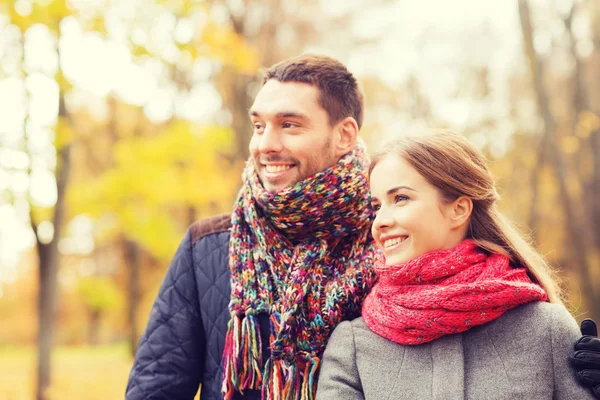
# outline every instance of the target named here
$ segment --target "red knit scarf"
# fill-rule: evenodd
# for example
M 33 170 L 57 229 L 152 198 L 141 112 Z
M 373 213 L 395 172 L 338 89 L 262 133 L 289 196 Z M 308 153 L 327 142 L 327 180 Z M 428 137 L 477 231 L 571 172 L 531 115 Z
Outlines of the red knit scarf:
M 471 328 L 494 320 L 510 309 L 522 304 L 534 301 L 545 301 L 547 296 L 543 288 L 531 281 L 525 268 L 514 268 L 506 256 L 495 254 L 490 255 L 471 240 L 465 240 L 453 249 L 430 252 L 400 265 L 385 265 L 383 260 L 376 263 L 375 267 L 379 280 L 365 300 L 362 313 L 366 325 L 377 334 L 395 342 L 406 345 L 416 345 L 432 341 L 444 335 L 464 332 Z

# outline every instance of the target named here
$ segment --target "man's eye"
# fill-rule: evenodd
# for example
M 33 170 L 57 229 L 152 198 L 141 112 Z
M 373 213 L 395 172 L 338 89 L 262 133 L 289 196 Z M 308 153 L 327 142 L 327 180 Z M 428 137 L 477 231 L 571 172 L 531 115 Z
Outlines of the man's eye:
M 286 122 L 282 124 L 282 127 L 285 128 L 291 128 L 295 127 L 295 125 L 291 123 L 287 122 Z
M 253 126 L 254 129 L 256 130 L 260 130 L 264 127 L 262 125 L 258 123 L 254 123 Z

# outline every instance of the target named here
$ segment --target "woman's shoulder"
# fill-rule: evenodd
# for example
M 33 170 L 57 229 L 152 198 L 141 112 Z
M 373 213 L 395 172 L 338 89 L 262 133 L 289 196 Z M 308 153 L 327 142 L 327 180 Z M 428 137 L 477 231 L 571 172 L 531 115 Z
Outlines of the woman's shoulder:
M 495 336 L 507 331 L 514 332 L 520 332 L 520 337 L 546 337 L 549 335 L 555 339 L 558 337 L 575 337 L 579 335 L 578 325 L 573 317 L 564 305 L 560 304 L 537 301 L 519 306 L 505 312 L 501 317 L 487 325 L 486 330 Z
M 366 332 L 371 332 L 364 321 L 362 317 L 358 317 L 352 320 L 346 320 L 339 323 L 334 329 L 334 333 L 340 334 L 341 333 L 346 334 L 350 334 L 354 335 L 358 334 L 360 335 Z
M 387 348 L 389 345 L 400 346 L 378 335 L 368 327 L 362 317 L 359 317 L 352 320 L 347 320 L 342 322 L 337 325 L 332 334 L 330 340 L 340 340 L 341 337 L 350 338 L 356 349 L 360 349 L 366 347 L 371 349 L 381 347 Z
M 527 303 L 507 311 L 500 319 L 505 319 L 513 323 L 517 322 L 522 322 L 531 324 L 533 322 L 548 326 L 549 324 L 574 322 L 573 318 L 569 312 L 563 304 L 551 303 L 539 301 L 536 301 Z

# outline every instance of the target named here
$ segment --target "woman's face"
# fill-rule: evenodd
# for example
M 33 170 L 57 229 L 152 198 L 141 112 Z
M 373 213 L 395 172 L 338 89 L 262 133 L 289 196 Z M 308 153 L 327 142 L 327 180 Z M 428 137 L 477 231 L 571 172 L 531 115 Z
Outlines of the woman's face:
M 432 185 L 409 164 L 398 156 L 391 153 L 377 163 L 370 176 L 370 184 L 373 204 L 376 211 L 376 217 L 372 226 L 372 233 L 378 245 L 383 249 L 387 265 L 401 264 L 429 252 L 454 247 L 464 239 L 464 229 L 459 229 L 455 213 L 455 203 L 444 204 L 437 188 Z

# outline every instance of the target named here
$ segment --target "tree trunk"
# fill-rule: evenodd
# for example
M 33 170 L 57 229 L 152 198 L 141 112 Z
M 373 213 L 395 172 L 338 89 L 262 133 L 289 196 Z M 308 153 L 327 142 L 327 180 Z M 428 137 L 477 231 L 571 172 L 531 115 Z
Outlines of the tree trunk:
M 39 283 L 40 287 L 38 301 L 38 358 L 37 381 L 38 381 L 36 399 L 41 400 L 48 399 L 46 394 L 51 382 L 51 352 L 53 344 L 53 325 L 56 311 L 57 273 L 56 251 L 51 244 L 43 244 L 38 241 L 37 245 L 39 260 Z
M 556 123 L 549 107 L 547 94 L 543 82 L 543 67 L 536 54 L 533 45 L 533 34 L 529 9 L 527 0 L 519 0 L 519 9 L 520 19 L 526 53 L 529 61 L 531 73 L 536 94 L 537 105 L 544 121 L 544 128 L 541 147 L 545 147 L 544 151 L 547 151 L 559 189 L 559 195 L 565 218 L 565 222 L 568 235 L 573 250 L 572 254 L 580 276 L 583 293 L 592 318 L 600 318 L 599 306 L 595 295 L 591 277 L 585 235 L 582 230 L 579 216 L 575 211 L 566 182 L 566 167 L 559 149 L 555 144 L 556 130 Z
M 600 251 L 600 130 L 596 130 L 590 137 L 591 145 L 591 150 L 593 157 L 593 170 L 591 188 L 591 195 L 588 201 L 590 202 L 592 209 L 592 225 L 594 228 L 595 247 Z M 597 299 L 597 304 L 600 303 L 600 298 Z
M 592 174 L 590 203 L 592 207 L 592 224 L 595 236 L 595 247 L 600 252 L 600 129 L 596 129 L 590 136 L 590 147 L 593 158 L 593 165 Z M 592 72 L 588 88 L 590 94 L 595 93 L 597 96 L 589 96 L 590 104 L 590 108 L 599 118 L 600 116 L 600 86 L 600 4 L 596 4 L 592 10 L 592 14 L 591 18 L 593 33 L 594 52 L 589 59 L 590 66 Z M 600 303 L 600 293 L 598 295 L 597 303 Z
M 136 242 L 124 238 L 124 250 L 127 269 L 129 271 L 128 288 L 128 310 L 129 342 L 130 352 L 134 357 L 139 337 L 137 322 L 137 314 L 139 298 L 139 248 Z
M 88 345 L 95 346 L 99 344 L 100 323 L 102 314 L 100 310 L 92 309 L 90 312 L 90 326 L 88 340 Z
M 528 226 L 531 231 L 534 240 L 537 239 L 537 235 L 539 220 L 539 214 L 537 209 L 539 194 L 539 177 L 547 160 L 547 146 L 540 146 L 537 162 L 531 174 L 531 178 L 530 179 L 532 191 L 531 196 L 531 201 L 530 205 Z
M 226 81 L 232 82 L 227 89 L 229 93 L 226 97 L 227 104 L 232 114 L 232 128 L 235 134 L 236 152 L 236 159 L 243 161 L 247 159 L 249 154 L 249 145 L 252 134 L 250 119 L 249 120 L 248 111 L 251 107 L 253 103 L 253 99 L 248 93 L 248 89 L 254 78 L 242 75 L 235 71 L 230 71 L 226 73 L 231 75 Z
M 57 193 L 57 200 L 54 210 L 53 220 L 54 230 L 54 235 L 51 241 L 46 244 L 40 242 L 36 223 L 32 218 L 32 226 L 36 234 L 39 263 L 39 282 L 40 288 L 38 300 L 38 316 L 39 320 L 38 347 L 37 391 L 36 400 L 46 400 L 48 390 L 51 384 L 51 353 L 53 345 L 53 326 L 55 318 L 58 288 L 57 283 L 57 277 L 59 262 L 58 241 L 60 240 L 65 211 L 65 193 L 68 181 L 70 165 L 70 145 L 67 144 L 56 152 L 58 157 L 56 171 Z M 60 101 L 59 116 L 66 117 L 66 112 L 64 108 L 64 99 L 61 94 Z
M 187 216 L 188 226 L 192 225 L 197 219 L 197 212 L 194 206 L 188 206 L 187 211 Z

